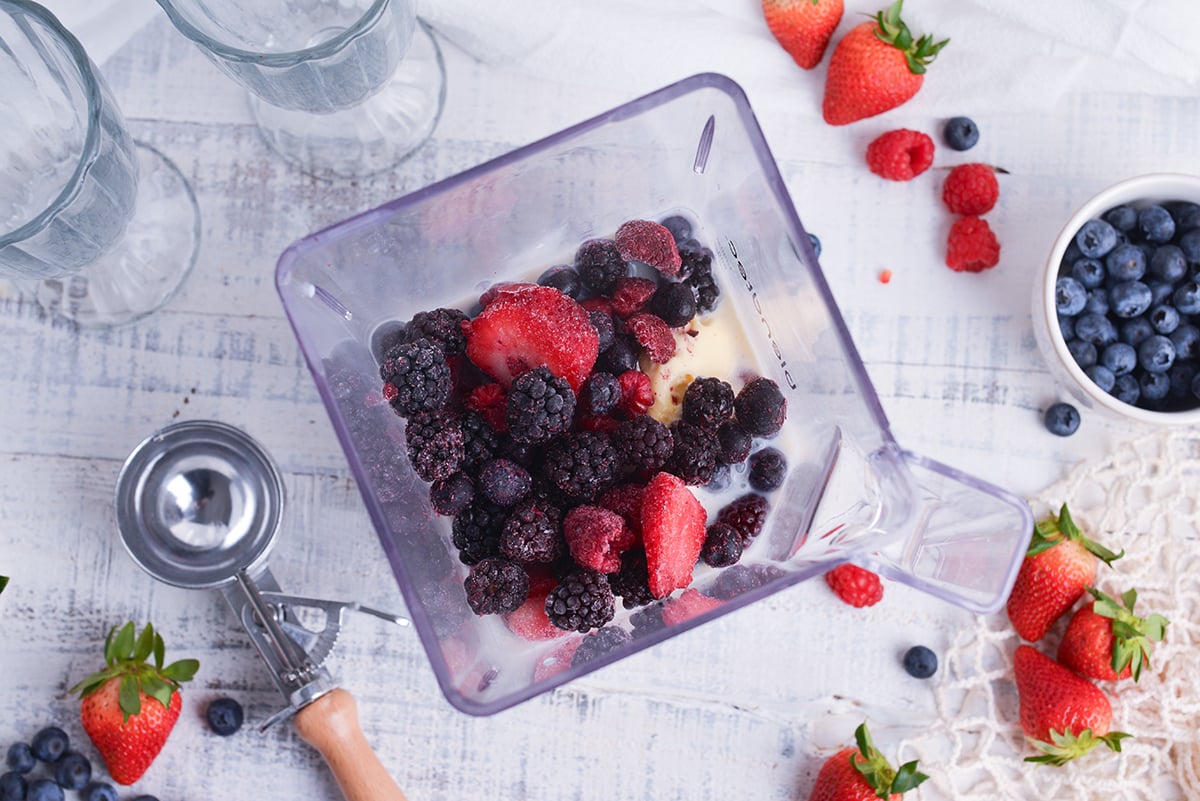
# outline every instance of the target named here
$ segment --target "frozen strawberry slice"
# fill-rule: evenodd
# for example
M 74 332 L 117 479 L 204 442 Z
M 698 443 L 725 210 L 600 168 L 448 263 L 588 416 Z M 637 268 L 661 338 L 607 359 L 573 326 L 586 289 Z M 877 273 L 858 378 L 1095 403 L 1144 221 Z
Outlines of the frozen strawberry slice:
M 635 537 L 620 515 L 608 509 L 591 505 L 581 505 L 570 510 L 564 518 L 562 527 L 572 558 L 581 567 L 601 573 L 613 573 L 621 568 L 620 555 L 633 544 Z
M 510 284 L 493 294 L 483 311 L 471 321 L 462 323 L 467 340 L 466 351 L 468 358 L 486 374 L 507 389 L 516 376 L 530 369 L 544 365 L 555 375 L 565 379 L 576 393 L 590 373 L 598 353 L 599 337 L 586 311 L 572 299 L 555 288 L 529 284 Z
M 676 341 L 670 327 L 661 318 L 649 313 L 641 312 L 629 317 L 625 322 L 626 328 L 631 332 L 653 362 L 663 365 L 674 356 L 676 349 Z
M 522 605 L 505 616 L 505 621 L 510 630 L 522 638 L 532 641 L 543 641 L 565 636 L 568 632 L 555 626 L 550 622 L 545 610 L 546 599 L 549 593 L 557 584 L 557 580 L 548 576 L 543 578 L 531 580 L 528 597 Z
M 704 595 L 694 588 L 688 588 L 679 597 L 669 599 L 663 604 L 662 615 L 663 621 L 668 625 L 672 625 L 686 621 L 718 607 L 722 605 L 723 601 Z
M 616 231 L 615 242 L 622 258 L 644 262 L 667 275 L 677 275 L 681 266 L 681 258 L 673 236 L 667 228 L 656 222 L 645 220 L 632 220 L 621 225 Z
M 646 553 L 650 589 L 655 598 L 664 598 L 673 591 L 688 586 L 706 534 L 706 510 L 682 479 L 670 473 L 660 472 L 651 479 L 645 489 L 642 507 L 642 535 Z

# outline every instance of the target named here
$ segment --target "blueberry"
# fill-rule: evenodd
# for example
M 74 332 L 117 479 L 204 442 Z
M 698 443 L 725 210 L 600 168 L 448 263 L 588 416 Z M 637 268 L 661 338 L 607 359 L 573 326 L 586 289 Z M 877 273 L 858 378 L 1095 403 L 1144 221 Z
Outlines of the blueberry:
M 1084 369 L 1085 374 L 1104 392 L 1111 392 L 1115 384 L 1115 375 L 1106 367 L 1098 363 Z
M 1122 322 L 1120 329 L 1120 340 L 1136 347 L 1143 341 L 1156 333 L 1151 322 L 1145 316 L 1139 316 Z
M 1189 201 L 1175 201 L 1164 205 L 1170 213 L 1176 224 L 1176 231 L 1181 231 L 1200 224 L 1200 204 Z
M 1097 363 L 1098 359 L 1098 351 L 1095 344 L 1078 339 L 1074 339 L 1067 342 L 1067 348 L 1075 362 L 1082 368 L 1086 368 Z
M 1151 291 L 1152 302 L 1152 306 L 1160 305 L 1171 301 L 1176 285 L 1172 283 L 1156 280 L 1146 282 Z
M 1190 389 L 1192 396 L 1198 400 L 1200 400 L 1200 373 L 1197 373 L 1193 378 Z
M 956 116 L 947 121 L 943 129 L 943 139 L 948 147 L 956 151 L 966 151 L 977 144 L 980 132 L 975 122 L 970 118 L 963 116 Z
M 33 780 L 29 783 L 26 796 L 26 801 L 65 801 L 65 795 L 62 787 L 50 779 L 41 778 Z
M 1168 371 L 1176 359 L 1176 349 L 1171 339 L 1157 334 L 1148 338 L 1138 346 L 1138 362 L 1142 369 L 1151 373 L 1164 373 Z
M 1138 361 L 1137 352 L 1133 346 L 1123 342 L 1115 342 L 1105 347 L 1100 356 L 1100 363 L 1116 376 L 1122 376 L 1131 372 L 1136 368 Z
M 1200 329 L 1190 323 L 1181 325 L 1168 335 L 1178 357 L 1184 359 L 1191 359 L 1200 358 Z
M 697 304 L 695 292 L 689 284 L 681 282 L 669 282 L 662 285 L 655 293 L 651 301 L 652 311 L 666 322 L 670 327 L 680 327 L 686 325 L 695 315 L 697 311 Z
M 1140 397 L 1141 393 L 1139 381 L 1132 373 L 1118 376 L 1111 392 L 1114 398 L 1129 405 L 1136 405 Z
M 1170 381 L 1166 373 L 1158 373 L 1142 372 L 1139 378 L 1142 399 L 1152 402 L 1159 401 L 1166 397 L 1170 389 Z
M 1083 257 L 1074 261 L 1071 268 L 1071 275 L 1088 289 L 1098 288 L 1103 285 L 1106 275 L 1105 269 L 1102 263 L 1096 259 Z
M 1078 429 L 1080 422 L 1080 416 L 1078 411 L 1073 405 L 1063 402 L 1056 402 L 1046 409 L 1044 416 L 1044 424 L 1048 431 L 1058 436 L 1070 436 Z
M 638 368 L 638 350 L 627 335 L 616 335 L 612 344 L 602 352 L 597 360 L 595 369 L 619 375 L 626 371 Z
M 53 726 L 49 726 L 38 732 L 31 741 L 31 750 L 35 757 L 42 762 L 52 763 L 59 759 L 69 748 L 69 739 L 66 733 L 60 728 Z
M 1181 317 L 1179 313 L 1173 306 L 1164 304 L 1152 307 L 1147 318 L 1154 329 L 1157 333 L 1166 335 L 1172 333 L 1180 325 Z
M 150 795 L 139 795 L 129 800 L 132 801 L 158 801 L 157 797 Z
M 68 750 L 55 764 L 54 774 L 56 782 L 65 789 L 78 790 L 82 788 L 90 781 L 92 770 L 89 760 L 78 752 Z
M 937 655 L 930 649 L 921 645 L 911 647 L 903 656 L 903 665 L 906 672 L 914 678 L 923 679 L 929 678 L 936 673 L 938 665 Z
M 751 487 L 762 492 L 768 492 L 779 488 L 786 478 L 788 465 L 785 457 L 781 451 L 772 447 L 767 447 L 755 452 L 749 457 L 748 466 L 748 480 Z
M 822 250 L 822 244 L 820 238 L 810 232 L 807 235 L 815 256 L 820 257 Z
M 1087 302 L 1087 291 L 1079 281 L 1069 275 L 1057 278 L 1055 289 L 1055 303 L 1057 313 L 1062 316 L 1073 316 L 1082 312 Z
M 1105 315 L 1109 312 L 1110 306 L 1107 289 L 1099 288 L 1087 290 L 1087 300 L 1083 312 Z
M 1177 243 L 1186 260 L 1193 263 L 1200 262 L 1200 227 L 1196 227 L 1187 230 L 1178 238 Z
M 1109 293 L 1109 298 L 1112 310 L 1115 315 L 1122 318 L 1131 318 L 1140 315 L 1149 308 L 1153 299 L 1151 290 L 1145 283 L 1135 280 L 1130 280 L 1115 285 Z
M 1105 257 L 1104 265 L 1109 276 L 1118 281 L 1128 281 L 1140 279 L 1146 272 L 1147 267 L 1145 251 L 1135 245 L 1126 243 L 1114 247 Z
M 589 320 L 597 331 L 598 337 L 598 351 L 602 352 L 612 345 L 615 335 L 615 326 L 612 315 L 603 309 L 593 309 L 588 311 Z
M 210 702 L 206 710 L 206 718 L 212 731 L 219 736 L 227 737 L 239 730 L 244 720 L 244 714 L 242 706 L 236 700 L 226 697 L 221 697 Z
M 93 781 L 86 786 L 80 793 L 80 797 L 81 801 L 118 801 L 118 794 L 115 788 L 111 785 L 107 783 L 97 781 Z
M 1137 227 L 1145 241 L 1156 243 L 1164 243 L 1170 241 L 1175 235 L 1175 221 L 1167 210 L 1159 205 L 1150 205 L 1139 209 Z
M 1058 322 L 1061 334 L 1064 341 L 1069 342 L 1075 338 L 1074 323 L 1074 318 L 1070 317 L 1058 317 Z
M 1099 347 L 1105 346 L 1118 339 L 1116 327 L 1106 316 L 1085 313 L 1080 315 L 1075 322 L 1075 337 Z
M 1173 304 L 1180 313 L 1189 315 L 1200 313 L 1200 284 L 1195 280 L 1190 280 L 1179 284 L 1172 296 Z
M 1179 282 L 1187 273 L 1187 261 L 1182 250 L 1176 245 L 1167 244 L 1156 248 L 1150 259 L 1148 267 L 1150 274 L 1170 283 Z
M 0 801 L 26 801 L 27 785 L 26 780 L 22 773 L 14 771 L 10 771 L 0 775 Z
M 1128 232 L 1136 226 L 1137 222 L 1137 211 L 1131 206 L 1123 204 L 1106 211 L 1101 217 L 1114 227 L 1117 231 L 1124 232 Z
M 1083 256 L 1091 258 L 1098 258 L 1105 257 L 1117 244 L 1118 239 L 1116 229 L 1107 222 L 1097 219 L 1093 219 L 1085 222 L 1075 236 L 1074 241 Z
M 578 298 L 583 287 L 579 273 L 572 267 L 560 265 L 551 267 L 541 274 L 537 280 L 537 284 L 557 288 L 570 298 Z
M 691 222 L 685 217 L 681 215 L 670 215 L 659 222 L 662 225 L 669 230 L 677 244 L 692 237 L 693 229 Z
M 1188 401 L 1192 398 L 1191 387 L 1194 379 L 1200 370 L 1195 362 L 1184 360 L 1178 357 L 1168 373 L 1169 391 L 1169 396 L 1180 401 Z
M 28 744 L 22 742 L 12 743 L 7 752 L 6 765 L 10 770 L 21 774 L 27 773 L 34 768 L 37 760 Z

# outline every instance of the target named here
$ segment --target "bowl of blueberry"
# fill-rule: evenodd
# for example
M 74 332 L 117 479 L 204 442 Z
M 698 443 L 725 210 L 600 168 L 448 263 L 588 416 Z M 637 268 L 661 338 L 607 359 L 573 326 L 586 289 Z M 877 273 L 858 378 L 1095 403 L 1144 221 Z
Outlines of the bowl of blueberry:
M 1200 177 L 1181 174 L 1150 174 L 1127 179 L 1104 189 L 1081 206 L 1065 224 L 1052 249 L 1035 296 L 1035 331 L 1044 355 L 1061 382 L 1083 406 L 1123 420 L 1155 425 L 1184 425 L 1200 422 Z

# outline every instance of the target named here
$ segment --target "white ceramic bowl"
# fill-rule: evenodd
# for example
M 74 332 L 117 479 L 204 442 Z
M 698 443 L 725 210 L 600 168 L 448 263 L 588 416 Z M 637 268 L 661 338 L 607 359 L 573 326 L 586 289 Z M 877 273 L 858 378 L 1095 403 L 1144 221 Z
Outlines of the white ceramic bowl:
M 1129 204 L 1136 207 L 1172 201 L 1189 201 L 1200 203 L 1200 176 L 1167 173 L 1134 177 L 1109 186 L 1084 203 L 1066 222 L 1055 240 L 1034 293 L 1034 333 L 1044 358 L 1058 380 L 1083 407 L 1103 413 L 1111 418 L 1158 426 L 1176 426 L 1200 423 L 1200 407 L 1184 411 L 1156 411 L 1126 404 L 1097 386 L 1078 365 L 1068 350 L 1059 325 L 1055 304 L 1055 287 L 1064 253 L 1082 225 L 1090 219 L 1098 217 L 1109 209 L 1122 204 Z

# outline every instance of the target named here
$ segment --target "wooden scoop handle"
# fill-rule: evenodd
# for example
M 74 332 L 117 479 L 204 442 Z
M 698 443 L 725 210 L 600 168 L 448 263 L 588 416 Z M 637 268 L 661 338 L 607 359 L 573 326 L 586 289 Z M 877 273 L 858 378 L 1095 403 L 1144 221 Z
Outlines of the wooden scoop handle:
M 406 801 L 406 797 L 384 767 L 363 734 L 358 719 L 356 702 L 348 691 L 339 688 L 331 691 L 301 709 L 294 718 L 295 728 L 301 737 L 321 753 L 338 783 L 347 801 Z

